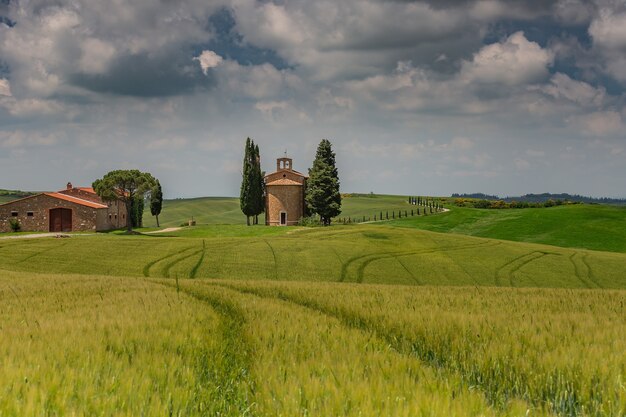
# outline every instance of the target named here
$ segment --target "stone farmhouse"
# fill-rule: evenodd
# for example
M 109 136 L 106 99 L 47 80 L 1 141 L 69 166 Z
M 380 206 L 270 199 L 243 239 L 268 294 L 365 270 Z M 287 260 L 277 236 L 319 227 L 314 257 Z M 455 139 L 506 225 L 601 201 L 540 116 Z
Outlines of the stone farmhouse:
M 266 225 L 279 226 L 297 225 L 300 219 L 304 216 L 305 208 L 304 194 L 307 177 L 301 173 L 293 170 L 293 163 L 291 158 L 284 157 L 277 159 L 277 171 L 265 176 L 266 198 Z
M 0 205 L 0 232 L 11 232 L 10 222 L 12 218 L 19 222 L 22 231 L 60 232 L 83 231 L 104 231 L 126 227 L 127 223 L 125 204 L 120 201 L 104 202 L 90 187 L 74 187 L 68 182 L 66 189 L 56 192 L 46 192 L 16 200 Z

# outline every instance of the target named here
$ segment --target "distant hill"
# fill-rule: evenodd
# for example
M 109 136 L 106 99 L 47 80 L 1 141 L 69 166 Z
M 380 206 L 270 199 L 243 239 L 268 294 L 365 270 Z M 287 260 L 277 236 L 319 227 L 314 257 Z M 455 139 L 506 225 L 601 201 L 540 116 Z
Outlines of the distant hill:
M 29 192 L 17 190 L 10 190 L 0 189 L 0 204 L 2 204 L 13 200 L 30 196 L 36 194 L 35 192 Z
M 559 200 L 595 204 L 626 204 L 626 199 L 606 198 L 607 197 L 597 198 L 579 195 L 573 195 L 566 193 L 552 194 L 554 193 L 527 194 L 520 196 L 514 196 L 500 197 L 496 195 L 490 195 L 482 193 L 463 194 L 455 193 L 450 196 L 453 198 L 471 198 L 489 200 L 500 200 L 508 202 L 513 201 L 535 203 L 542 203 L 551 200 Z
M 197 224 L 245 224 L 246 220 L 240 209 L 239 199 L 235 197 L 203 197 L 199 198 L 163 200 L 162 213 L 159 217 L 161 226 L 178 226 L 185 223 L 193 217 Z M 342 212 L 338 218 L 348 217 L 362 219 L 363 217 L 370 218 L 388 211 L 390 216 L 392 211 L 403 210 L 409 210 L 413 207 L 408 204 L 405 196 L 399 196 L 372 194 L 343 194 L 342 205 Z M 156 226 L 155 218 L 150 214 L 149 205 L 146 205 L 143 218 L 144 226 L 149 227 Z M 261 214 L 259 222 L 264 223 L 265 217 Z

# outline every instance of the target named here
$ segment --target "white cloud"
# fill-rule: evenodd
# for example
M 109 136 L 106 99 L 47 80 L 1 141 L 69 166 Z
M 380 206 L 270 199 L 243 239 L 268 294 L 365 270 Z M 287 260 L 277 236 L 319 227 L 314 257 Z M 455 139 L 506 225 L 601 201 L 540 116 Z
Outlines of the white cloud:
M 504 42 L 491 44 L 484 47 L 474 55 L 472 60 L 463 62 L 460 78 L 469 83 L 475 82 L 487 84 L 496 84 L 517 85 L 541 81 L 548 76 L 548 67 L 552 64 L 554 57 L 551 52 L 540 47 L 537 43 L 528 41 L 522 31 L 510 35 Z
M 71 110 L 58 101 L 47 99 L 34 99 L 23 99 L 21 100 L 15 99 L 2 103 L 3 106 L 8 109 L 10 114 L 17 117 L 35 117 L 47 115 L 60 115 L 65 119 L 72 119 L 76 114 L 75 110 Z
M 10 84 L 8 80 L 3 78 L 0 78 L 0 96 L 12 96 L 10 85 Z
M 210 50 L 205 50 L 198 56 L 193 58 L 193 60 L 199 61 L 202 70 L 205 75 L 207 75 L 210 68 L 214 68 L 218 66 L 223 60 L 221 56 Z
M 218 86 L 225 94 L 233 96 L 248 97 L 266 100 L 276 98 L 280 98 L 291 91 L 300 89 L 302 85 L 301 79 L 288 69 L 284 70 L 278 70 L 273 65 L 266 63 L 259 65 L 241 65 L 234 61 L 226 60 L 217 67 L 215 73 L 218 80 Z
M 560 99 L 564 98 L 571 101 L 579 104 L 582 106 L 601 106 L 605 100 L 606 96 L 606 91 L 604 87 L 596 88 L 587 83 L 571 79 L 568 75 L 561 73 L 557 73 L 550 79 L 550 83 L 541 87 L 542 91 L 556 99 Z
M 593 136 L 605 136 L 620 132 L 623 132 L 624 127 L 623 127 L 621 115 L 617 112 L 613 111 L 600 111 L 568 118 L 568 122 L 576 128 L 580 128 L 585 134 Z
M 408 59 L 431 63 L 442 54 L 442 49 L 451 49 L 445 53 L 450 58 L 458 57 L 470 42 L 476 43 L 480 41 L 479 31 L 467 29 L 477 24 L 475 19 L 468 19 L 463 7 L 436 8 L 422 2 L 386 2 L 363 0 L 348 0 L 340 2 L 329 0 L 310 1 L 298 0 L 287 2 L 260 2 L 252 0 L 236 0 L 235 10 L 238 31 L 244 36 L 245 41 L 257 46 L 274 50 L 290 64 L 297 66 L 299 72 L 315 80 L 329 80 L 371 76 L 383 70 L 388 70 L 391 63 Z
M 554 6 L 554 13 L 559 22 L 566 25 L 580 25 L 590 21 L 594 13 L 594 6 L 592 3 L 579 0 L 559 0 Z
M 38 132 L 26 132 L 18 130 L 16 131 L 8 131 L 0 132 L 0 146 L 6 148 L 12 148 L 35 147 L 41 146 L 48 147 L 55 145 L 59 143 L 59 138 L 54 134 L 42 134 Z
M 110 43 L 94 38 L 88 38 L 83 41 L 81 46 L 82 54 L 78 62 L 79 69 L 84 72 L 90 74 L 100 74 L 105 72 L 108 68 L 110 63 L 116 52 L 115 47 Z
M 626 12 L 617 13 L 608 8 L 603 8 L 600 12 L 597 18 L 593 20 L 589 28 L 589 34 L 593 37 L 594 44 L 611 49 L 626 49 Z

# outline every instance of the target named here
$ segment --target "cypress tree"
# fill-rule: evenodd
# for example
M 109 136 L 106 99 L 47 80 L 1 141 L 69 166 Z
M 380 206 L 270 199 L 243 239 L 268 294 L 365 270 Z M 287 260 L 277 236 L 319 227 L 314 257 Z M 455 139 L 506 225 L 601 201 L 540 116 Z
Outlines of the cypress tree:
M 318 146 L 315 159 L 312 167 L 309 171 L 309 178 L 307 182 L 305 201 L 310 210 L 320 216 L 322 224 L 326 226 L 330 225 L 332 217 L 335 217 L 341 213 L 341 196 L 339 190 L 339 184 L 338 172 L 335 161 L 335 154 L 332 150 L 332 145 L 328 140 L 323 139 Z
M 142 227 L 143 223 L 142 221 L 144 208 L 144 202 L 143 195 L 137 195 L 131 202 L 131 218 L 130 216 L 131 226 L 134 228 Z
M 157 227 L 160 227 L 158 215 L 159 216 L 162 210 L 162 204 L 163 198 L 162 189 L 159 181 L 157 179 L 156 184 L 151 193 L 150 200 L 150 210 L 152 215 L 156 217 Z
M 254 204 L 252 198 L 253 180 L 252 176 L 253 176 L 254 169 L 252 162 L 253 151 L 250 138 L 247 138 L 245 146 L 245 150 L 243 162 L 242 181 L 240 191 L 240 207 L 243 213 L 246 215 L 247 225 L 250 226 L 250 216 L 254 215 Z
M 250 178 L 251 182 L 251 191 L 250 195 L 254 218 L 254 224 L 258 224 L 258 215 L 264 212 L 265 208 L 264 199 L 264 192 L 263 173 L 261 172 L 260 161 L 260 154 L 258 145 L 255 145 L 253 140 L 250 144 L 251 159 L 250 157 L 251 165 L 252 165 Z

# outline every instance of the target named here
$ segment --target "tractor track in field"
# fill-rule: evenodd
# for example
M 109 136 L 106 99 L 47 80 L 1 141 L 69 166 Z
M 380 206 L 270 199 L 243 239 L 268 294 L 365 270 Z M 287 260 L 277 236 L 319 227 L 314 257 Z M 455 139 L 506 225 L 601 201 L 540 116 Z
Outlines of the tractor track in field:
M 423 285 L 423 284 L 412 271 L 410 271 L 407 267 L 401 260 L 399 256 L 393 256 L 394 258 L 404 269 L 411 277 L 414 282 L 418 285 Z
M 245 327 L 247 322 L 242 310 L 233 302 L 217 294 L 212 294 L 184 286 L 179 286 L 178 279 L 175 283 L 170 280 L 154 283 L 181 291 L 188 296 L 213 309 L 220 317 L 219 331 L 221 335 L 220 351 L 210 357 L 198 361 L 197 371 L 206 384 L 214 384 L 221 389 L 215 391 L 217 398 L 212 398 L 213 402 L 220 405 L 220 410 L 211 410 L 218 415 L 254 416 L 253 398 L 256 382 L 251 371 L 253 364 L 253 348 L 247 336 Z M 207 404 L 203 404 L 205 413 Z
M 64 242 L 57 246 L 56 246 L 42 250 L 27 256 L 12 264 L 15 265 L 20 264 L 40 255 L 63 247 L 67 245 L 70 242 Z
M 588 272 L 588 276 L 589 280 L 595 284 L 598 288 L 604 288 L 598 281 L 593 271 L 593 270 L 589 264 L 587 259 L 588 255 L 586 252 L 582 257 L 581 259 L 582 263 L 586 266 Z
M 264 240 L 264 241 L 269 248 L 272 254 L 274 266 L 274 279 L 277 280 L 278 280 L 278 265 L 276 255 L 274 249 L 269 242 L 265 239 Z
M 435 248 L 412 251 L 396 251 L 362 255 L 350 258 L 346 263 L 342 264 L 342 269 L 340 282 L 344 282 L 346 278 L 349 266 L 357 261 L 364 260 L 358 267 L 356 273 L 356 283 L 363 283 L 365 269 L 372 263 L 381 259 L 392 258 L 396 258 L 403 267 L 418 283 L 419 281 L 415 275 L 411 273 L 405 265 L 399 261 L 400 257 L 442 252 L 441 253 L 459 250 L 471 249 L 486 246 L 495 246 L 500 244 L 500 242 L 486 242 L 482 243 L 445 248 Z
M 494 278 L 497 286 L 502 286 L 503 280 L 507 280 L 510 287 L 516 287 L 514 274 L 527 264 L 550 254 L 549 252 L 533 251 L 517 257 L 499 267 L 495 272 Z
M 156 264 L 160 262 L 183 253 L 194 248 L 193 246 L 186 248 L 167 255 L 160 258 L 156 260 L 150 262 L 145 265 L 143 269 L 143 273 L 144 277 L 150 277 L 150 269 Z
M 386 324 L 377 322 L 340 307 L 327 306 L 313 299 L 290 294 L 278 288 L 265 290 L 251 287 L 243 288 L 234 284 L 220 283 L 213 284 L 244 294 L 250 294 L 263 299 L 277 300 L 310 310 L 338 320 L 342 326 L 373 334 L 376 337 L 384 341 L 395 351 L 402 355 L 417 358 L 426 365 L 434 369 L 453 373 L 462 371 L 454 366 L 454 358 L 439 354 L 436 346 L 426 338 L 408 339 L 397 329 L 389 328 Z M 491 402 L 489 398 L 493 393 L 494 387 L 489 385 L 483 385 L 484 381 L 489 380 L 489 370 L 485 373 L 479 372 L 459 373 L 464 385 L 480 389 L 484 394 L 486 399 Z M 539 397 L 528 398 L 518 386 L 506 387 L 506 396 L 509 400 L 515 398 L 526 401 L 536 406 L 542 404 L 545 400 Z M 566 414 L 570 416 L 578 415 L 584 409 L 584 405 L 578 405 L 574 414 Z M 503 387 L 497 387 L 495 392 L 500 392 Z M 498 407 L 497 399 L 491 405 Z M 542 253 L 543 257 L 551 253 Z
M 170 262 L 165 265 L 163 269 L 163 274 L 165 278 L 170 278 L 170 270 L 176 265 L 185 260 L 197 255 L 201 253 L 203 253 L 204 249 L 200 249 L 187 255 L 177 258 Z
M 196 278 L 197 273 L 204 259 L 206 252 L 206 243 L 204 239 L 202 241 L 202 253 L 196 264 L 194 266 L 190 272 L 189 276 L 190 280 Z
M 572 264 L 573 265 L 576 277 L 581 281 L 586 288 L 600 288 L 600 287 L 593 277 L 593 273 L 591 269 L 586 261 L 587 254 L 582 254 L 579 252 L 574 252 L 569 257 L 569 259 Z

